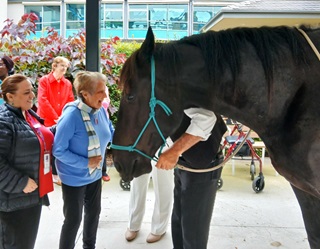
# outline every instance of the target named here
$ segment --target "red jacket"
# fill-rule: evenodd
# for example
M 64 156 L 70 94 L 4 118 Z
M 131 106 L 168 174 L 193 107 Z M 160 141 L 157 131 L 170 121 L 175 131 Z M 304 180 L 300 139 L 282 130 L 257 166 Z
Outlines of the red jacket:
M 61 115 L 63 107 L 68 103 L 74 101 L 74 95 L 72 90 L 72 86 L 71 82 L 64 77 L 61 78 L 59 82 L 55 79 L 52 72 L 47 75 L 42 77 L 39 81 L 38 90 L 38 105 L 37 114 L 45 120 L 45 126 L 51 126 L 56 124 L 56 122 Z

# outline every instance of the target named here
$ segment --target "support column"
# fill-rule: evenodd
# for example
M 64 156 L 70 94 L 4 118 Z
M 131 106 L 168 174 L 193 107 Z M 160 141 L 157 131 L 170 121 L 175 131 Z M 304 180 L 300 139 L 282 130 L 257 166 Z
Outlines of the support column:
M 96 71 L 101 72 L 100 61 L 100 18 L 101 0 L 87 0 L 86 3 L 86 70 L 91 71 Z

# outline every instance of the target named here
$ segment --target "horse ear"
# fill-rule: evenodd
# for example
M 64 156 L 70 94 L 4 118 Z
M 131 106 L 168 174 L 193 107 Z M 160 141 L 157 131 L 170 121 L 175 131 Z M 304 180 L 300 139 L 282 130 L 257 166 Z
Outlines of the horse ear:
M 149 26 L 146 37 L 141 47 L 140 51 L 149 56 L 151 56 L 153 53 L 155 46 L 155 39 L 154 34 L 152 30 L 151 26 Z

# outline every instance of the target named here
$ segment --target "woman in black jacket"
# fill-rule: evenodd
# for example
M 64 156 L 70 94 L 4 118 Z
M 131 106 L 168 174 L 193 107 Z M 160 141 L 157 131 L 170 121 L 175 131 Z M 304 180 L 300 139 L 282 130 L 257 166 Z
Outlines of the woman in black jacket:
M 47 193 L 53 190 L 52 176 L 51 172 L 50 157 L 53 140 L 53 135 L 50 130 L 42 125 L 43 121 L 31 109 L 35 95 L 30 81 L 23 75 L 16 74 L 6 78 L 1 85 L 1 96 L 4 100 L 6 104 L 0 106 L 0 248 L 29 249 L 34 248 L 38 230 L 42 205 L 49 205 Z

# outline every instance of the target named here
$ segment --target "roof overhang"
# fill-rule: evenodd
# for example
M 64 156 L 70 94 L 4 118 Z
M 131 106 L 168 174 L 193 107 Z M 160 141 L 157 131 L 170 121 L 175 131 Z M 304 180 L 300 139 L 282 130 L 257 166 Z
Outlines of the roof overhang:
M 320 26 L 320 17 L 319 13 L 273 13 L 252 13 L 244 12 L 240 13 L 230 12 L 219 12 L 216 16 L 207 23 L 201 30 L 201 32 L 205 32 L 209 30 L 217 31 L 226 29 L 230 28 L 241 27 L 249 27 L 272 26 L 286 25 L 289 26 L 298 26 L 303 24 L 307 25 L 316 26 Z

